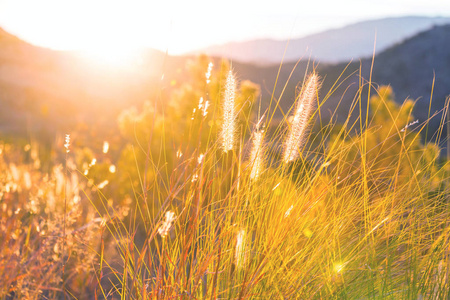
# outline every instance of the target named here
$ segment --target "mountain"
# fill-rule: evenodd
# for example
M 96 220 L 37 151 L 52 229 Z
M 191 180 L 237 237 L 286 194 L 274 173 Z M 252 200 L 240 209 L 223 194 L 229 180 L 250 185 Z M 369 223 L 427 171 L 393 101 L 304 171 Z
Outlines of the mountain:
M 233 42 L 201 49 L 196 53 L 204 53 L 212 56 L 228 58 L 235 61 L 258 64 L 268 64 L 273 63 L 278 64 L 282 61 L 287 62 L 296 61 L 303 57 L 308 58 L 311 53 L 311 60 L 326 62 L 338 62 L 372 56 L 376 35 L 376 53 L 379 53 L 389 47 L 433 26 L 450 23 L 450 18 L 446 17 L 396 17 L 361 22 L 340 28 L 330 30 L 289 41 L 264 39 L 242 42 Z
M 428 110 L 432 114 L 439 111 L 443 108 L 446 97 L 450 96 L 450 25 L 434 27 L 430 30 L 420 33 L 412 38 L 405 41 L 401 44 L 391 47 L 376 57 L 373 75 L 373 80 L 379 84 L 390 85 L 392 86 L 398 101 L 402 101 L 407 98 L 417 100 L 414 112 L 415 117 L 421 122 L 425 121 L 428 116 Z M 439 125 L 440 119 L 438 115 L 430 121 L 432 133 Z M 433 88 L 433 79 L 435 78 L 434 89 Z M 432 101 L 430 106 L 430 98 L 432 95 Z
M 372 85 L 390 85 L 393 89 L 397 102 L 401 103 L 408 98 L 417 101 L 413 114 L 421 123 L 427 120 L 429 108 L 431 115 L 444 107 L 446 97 L 450 95 L 450 25 L 442 25 L 433 27 L 387 49 L 375 56 L 373 64 Z M 372 62 L 371 57 L 356 62 L 332 64 L 321 63 L 315 66 L 315 69 L 323 79 L 320 99 L 326 101 L 321 108 L 321 116 L 322 122 L 329 122 L 332 117 L 334 121 L 343 122 L 347 118 L 351 104 L 359 88 L 359 74 L 367 81 L 369 81 Z M 296 93 L 296 88 L 303 79 L 305 74 L 312 69 L 312 64 L 301 60 L 297 65 L 293 63 L 282 64 L 278 78 L 278 83 L 275 89 L 274 98 L 279 101 L 279 110 L 277 117 L 282 117 L 293 104 Z M 254 81 L 262 86 L 262 94 L 263 107 L 268 105 L 277 77 L 279 65 L 260 66 L 238 63 L 233 63 L 235 70 L 241 77 Z M 439 127 L 440 114 L 430 120 L 430 132 L 434 132 Z M 367 87 L 363 91 L 363 100 L 362 107 L 364 112 L 367 98 Z M 432 95 L 433 80 L 435 76 L 434 90 Z M 430 98 L 431 94 L 433 100 L 430 107 Z M 355 113 L 353 120 L 359 116 Z M 283 88 L 285 90 L 280 98 Z
M 0 30 L 0 124 L 0 132 L 3 138 L 7 133 L 14 137 L 35 135 L 54 138 L 56 132 L 64 133 L 85 128 L 85 132 L 96 136 L 117 135 L 117 115 L 124 109 L 147 100 L 158 99 L 159 95 L 170 93 L 173 82 L 182 82 L 186 77 L 186 63 L 195 57 L 172 57 L 158 51 L 149 50 L 142 54 L 139 64 L 131 69 L 116 69 L 106 66 L 94 66 L 73 53 L 60 52 L 32 46 L 5 32 Z M 431 114 L 441 109 L 450 90 L 450 25 L 441 25 L 429 29 L 392 46 L 377 54 L 374 61 L 372 79 L 373 85 L 390 84 L 393 89 L 400 104 L 407 98 L 418 100 L 414 115 L 421 123 L 427 119 L 429 103 L 434 75 L 435 81 Z M 365 58 L 357 62 L 325 63 L 315 63 L 305 60 L 283 64 L 261 65 L 233 61 L 233 67 L 239 78 L 251 80 L 261 86 L 261 109 L 266 109 L 272 97 L 278 104 L 275 118 L 281 119 L 293 104 L 298 88 L 306 74 L 314 68 L 323 79 L 320 100 L 326 99 L 320 110 L 321 123 L 334 122 L 343 122 L 349 114 L 349 108 L 359 88 L 359 73 L 367 81 L 370 77 L 372 58 Z M 435 130 L 439 123 L 439 118 L 432 118 L 430 130 Z M 363 100 L 367 100 L 367 87 L 363 91 Z M 212 58 L 216 66 L 220 65 L 218 58 Z M 366 101 L 361 104 L 364 112 Z M 359 117 L 355 112 L 352 119 Z

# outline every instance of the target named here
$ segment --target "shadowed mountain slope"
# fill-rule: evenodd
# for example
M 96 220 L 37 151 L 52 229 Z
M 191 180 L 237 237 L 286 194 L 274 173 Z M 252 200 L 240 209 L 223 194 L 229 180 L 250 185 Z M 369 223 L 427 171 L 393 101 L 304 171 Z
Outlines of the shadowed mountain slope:
M 373 66 L 372 79 L 372 85 L 391 85 L 396 96 L 396 101 L 401 103 L 407 98 L 417 101 L 414 115 L 421 123 L 428 119 L 429 102 L 432 90 L 434 75 L 435 79 L 433 94 L 433 100 L 430 107 L 430 115 L 442 109 L 446 98 L 450 93 L 450 25 L 443 25 L 434 27 L 402 42 L 395 45 L 376 55 Z M 367 99 L 367 81 L 369 80 L 372 61 L 371 57 L 356 62 L 333 64 L 318 64 L 316 70 L 323 79 L 323 85 L 320 97 L 322 99 L 333 90 L 321 110 L 321 117 L 325 123 L 333 116 L 340 122 L 344 121 L 348 115 L 349 109 L 359 86 L 359 73 L 365 80 L 362 108 L 365 109 L 365 103 Z M 249 79 L 263 86 L 263 101 L 268 101 L 275 83 L 279 66 L 275 65 L 265 67 L 234 63 L 237 73 L 244 78 Z M 301 61 L 296 67 L 280 101 L 280 107 L 285 113 L 291 106 L 295 98 L 296 85 L 302 81 L 309 62 Z M 282 66 L 275 94 L 276 98 L 280 95 L 295 65 L 293 62 Z M 431 120 L 430 132 L 436 130 L 440 120 L 438 115 Z M 309 70 L 313 69 L 312 61 L 309 65 Z M 282 116 L 281 112 L 278 116 Z
M 309 57 L 320 62 L 336 62 L 362 58 L 372 55 L 376 36 L 376 51 L 380 52 L 389 47 L 433 26 L 450 23 L 450 18 L 436 17 L 398 17 L 360 22 L 337 29 L 333 29 L 304 37 L 290 40 L 276 40 L 264 39 L 242 42 L 233 42 L 201 49 L 196 53 L 205 53 L 212 56 L 224 57 L 236 61 L 259 64 L 280 63 L 284 58 L 285 62 L 296 61 L 303 57 Z

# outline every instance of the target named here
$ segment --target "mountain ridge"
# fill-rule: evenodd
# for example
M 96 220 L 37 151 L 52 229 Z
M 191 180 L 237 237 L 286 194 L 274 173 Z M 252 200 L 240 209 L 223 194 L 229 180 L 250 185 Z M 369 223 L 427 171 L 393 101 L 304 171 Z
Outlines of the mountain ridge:
M 379 27 L 376 44 L 379 52 L 399 42 L 420 32 L 430 28 L 434 25 L 446 24 L 450 23 L 450 17 L 430 17 L 408 16 L 402 17 L 378 19 L 355 23 L 340 28 L 336 28 L 299 38 L 288 40 L 262 39 L 240 42 L 233 42 L 204 48 L 192 53 L 204 53 L 208 55 L 223 57 L 237 61 L 265 65 L 273 63 L 278 64 L 282 61 L 287 62 L 296 61 L 302 57 L 308 57 L 311 52 L 311 58 L 316 60 L 335 63 L 348 60 L 366 57 L 371 55 L 374 47 L 375 28 Z
M 116 70 L 97 71 L 90 69 L 72 54 L 37 48 L 25 43 L 13 42 L 15 49 L 20 51 L 13 55 L 7 47 L 12 47 L 0 37 L 0 104 L 3 108 L 0 112 L 0 132 L 25 135 L 30 129 L 48 132 L 64 132 L 80 122 L 101 128 L 112 128 L 118 113 L 123 109 L 150 99 L 156 99 L 159 90 L 171 91 L 172 82 L 182 82 L 186 74 L 185 64 L 193 56 L 168 56 L 157 51 L 149 51 L 138 70 L 131 72 Z M 441 25 L 420 33 L 377 54 L 375 58 L 372 79 L 373 84 L 390 84 L 393 88 L 397 100 L 400 104 L 407 98 L 418 99 L 415 115 L 422 121 L 426 120 L 428 109 L 427 102 L 430 97 L 434 71 L 436 75 L 432 107 L 432 113 L 441 109 L 450 90 L 450 25 Z M 279 64 L 265 66 L 246 63 L 233 62 L 233 68 L 240 78 L 251 80 L 261 86 L 262 94 L 262 108 L 266 107 L 271 98 L 274 85 L 278 78 L 278 86 L 273 94 L 275 101 L 279 100 L 280 108 L 285 115 L 293 104 L 298 84 L 313 65 L 323 80 L 321 100 L 329 93 L 327 102 L 321 107 L 320 114 L 325 122 L 333 121 L 342 122 L 347 118 L 351 102 L 358 89 L 358 75 L 360 70 L 363 78 L 369 79 L 372 61 L 369 57 L 359 61 L 334 63 L 309 63 L 306 59 L 297 63 L 284 63 L 278 76 Z M 342 84 L 331 92 L 336 81 Z M 212 58 L 216 66 L 220 65 L 218 58 Z M 283 114 L 278 110 L 276 117 L 281 118 Z M 431 128 L 436 128 L 436 121 L 432 121 Z M 286 84 L 286 89 L 281 97 L 281 92 Z
M 364 58 L 359 61 L 335 63 L 320 63 L 314 68 L 323 79 L 320 100 L 330 93 L 322 107 L 320 113 L 323 122 L 332 121 L 342 123 L 347 119 L 353 98 L 358 92 L 360 79 L 359 74 L 365 79 L 366 86 L 363 90 L 363 99 L 367 99 L 367 80 L 372 77 L 371 84 L 376 86 L 385 85 L 390 85 L 393 89 L 397 103 L 401 104 L 407 99 L 415 100 L 416 104 L 413 114 L 421 123 L 429 120 L 428 111 L 430 107 L 430 115 L 441 111 L 444 106 L 446 99 L 450 94 L 450 44 L 450 24 L 434 27 L 392 46 L 376 55 L 373 62 L 373 71 L 371 77 L 372 58 Z M 296 88 L 300 83 L 306 73 L 311 71 L 311 65 L 308 69 L 308 61 L 300 61 L 293 72 L 296 63 L 287 63 L 282 65 L 278 81 L 283 83 L 275 89 L 275 100 L 284 91 L 279 103 L 281 109 L 285 114 L 294 102 Z M 271 92 L 276 81 L 279 65 L 261 66 L 234 63 L 235 70 L 245 78 L 268 88 L 262 88 L 262 101 L 268 101 Z M 431 119 L 429 128 L 431 133 L 439 127 L 441 113 Z M 288 79 L 292 71 L 293 76 L 284 89 L 284 84 Z M 364 113 L 367 101 L 363 100 L 361 104 Z M 279 111 L 277 116 L 281 118 L 283 114 Z M 431 106 L 429 101 L 433 90 Z M 355 115 L 353 121 L 359 116 Z M 336 82 L 339 86 L 335 87 Z

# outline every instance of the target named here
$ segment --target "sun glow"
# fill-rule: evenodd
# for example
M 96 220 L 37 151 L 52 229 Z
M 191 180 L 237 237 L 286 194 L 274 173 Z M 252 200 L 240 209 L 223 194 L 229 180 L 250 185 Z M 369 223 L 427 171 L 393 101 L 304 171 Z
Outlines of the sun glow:
M 219 1 L 215 6 L 211 1 L 203 0 L 182 1 L 178 0 L 165 1 L 123 0 L 0 0 L 0 27 L 32 44 L 57 50 L 67 50 L 82 51 L 105 63 L 122 64 L 134 56 L 135 49 L 150 48 L 166 51 L 170 54 L 182 54 L 209 46 L 234 41 L 251 40 L 257 38 L 289 39 L 352 23 L 366 19 L 381 17 L 419 14 L 438 15 L 450 9 L 449 1 L 435 0 L 401 0 L 395 1 L 381 0 L 376 3 L 368 1 L 344 0 L 345 4 L 331 0 L 303 2 L 287 0 L 279 0 L 275 6 L 272 2 L 228 0 L 224 6 Z M 328 9 L 323 12 L 323 2 Z M 352 7 L 353 11 L 349 12 L 348 7 Z M 414 3 L 411 7 L 405 3 Z
M 24 0 L 6 1 L 2 3 L 0 0 L 0 19 L 5 30 L 32 44 L 56 50 L 69 50 L 98 63 L 123 66 L 139 62 L 141 52 L 147 48 L 164 49 L 168 47 L 170 23 L 172 17 L 166 4 L 162 2 L 128 1 L 110 1 L 102 0 L 90 1 L 86 0 L 72 1 L 46 0 L 38 1 Z
M 141 59 L 141 55 L 144 50 L 142 47 L 141 49 L 135 48 L 103 45 L 99 45 L 88 49 L 79 51 L 78 54 L 83 58 L 100 65 L 109 65 L 119 67 L 127 67 L 136 65 L 140 63 Z

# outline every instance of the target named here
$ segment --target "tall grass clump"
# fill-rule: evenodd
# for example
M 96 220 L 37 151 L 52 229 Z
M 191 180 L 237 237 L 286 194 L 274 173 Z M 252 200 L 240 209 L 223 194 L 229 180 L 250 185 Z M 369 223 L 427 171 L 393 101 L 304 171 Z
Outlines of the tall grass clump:
M 414 101 L 407 99 L 400 105 L 396 103 L 393 91 L 390 87 L 378 87 L 361 79 L 344 124 L 325 121 L 319 110 L 336 90 L 322 90 L 319 98 L 319 75 L 314 71 L 304 80 L 298 99 L 282 99 L 292 103 L 293 117 L 272 118 L 275 114 L 287 116 L 278 105 L 270 105 L 261 118 L 254 112 L 266 109 L 259 101 L 259 89 L 250 82 L 236 80 L 227 63 L 213 65 L 203 56 L 193 71 L 194 76 L 170 95 L 138 109 L 127 110 L 118 118 L 123 145 L 109 143 L 110 151 L 121 151 L 115 161 L 99 150 L 95 158 L 87 149 L 71 148 L 68 175 L 63 174 L 61 165 L 44 181 L 39 170 L 32 170 L 32 192 L 24 192 L 29 184 L 19 175 L 32 165 L 22 164 L 13 166 L 6 156 L 1 156 L 0 165 L 9 171 L 2 175 L 1 239 L 9 246 L 1 252 L 0 278 L 5 278 L 1 292 L 8 297 L 25 297 L 39 291 L 48 298 L 74 297 L 89 299 L 444 299 L 449 298 L 450 246 L 448 186 L 450 165 L 441 154 L 440 143 L 423 142 L 421 136 L 429 120 L 415 121 L 413 114 Z M 64 194 L 60 185 L 68 179 L 67 212 L 63 209 Z M 58 268 L 63 258 L 66 262 L 64 290 Z M 41 269 L 49 276 L 40 275 L 38 282 L 33 282 L 31 274 Z M 62 233 L 61 223 L 66 214 L 66 234 Z M 67 257 L 59 250 L 65 240 Z M 34 252 L 43 254 L 48 260 L 39 260 Z M 367 115 L 361 115 L 363 104 L 368 106 Z M 32 200 L 39 204 L 39 212 L 33 209 Z M 438 142 L 442 133 L 441 128 L 435 135 Z M 76 289 L 86 285 L 84 294 Z M 370 84 L 372 95 L 365 94 Z M 293 171 L 286 172 L 287 162 Z M 114 173 L 108 172 L 114 163 Z M 48 197 L 55 205 L 45 202 Z M 333 86 L 346 84 L 340 81 Z
M 93 298 L 96 281 L 94 266 L 99 262 L 96 250 L 100 248 L 99 235 L 101 231 L 101 219 L 92 206 L 83 196 L 92 194 L 94 189 L 82 181 L 76 169 L 75 163 L 70 154 L 64 159 L 65 153 L 68 149 L 69 140 L 66 136 L 65 149 L 60 145 L 61 158 L 64 163 L 57 159 L 48 166 L 48 171 L 44 171 L 41 153 L 42 147 L 36 141 L 22 146 L 0 142 L 0 219 L 0 299 L 64 299 L 64 291 L 67 297 L 72 294 L 86 299 Z
M 263 130 L 260 120 L 251 134 L 248 129 L 255 116 L 250 110 L 243 114 L 236 114 L 233 109 L 242 109 L 242 87 L 235 86 L 234 75 L 225 67 L 211 75 L 211 85 L 199 88 L 199 93 L 191 102 L 194 108 L 199 97 L 211 101 L 211 115 L 195 117 L 189 121 L 200 126 L 188 125 L 190 139 L 183 140 L 184 152 L 181 158 L 166 146 L 165 156 L 176 156 L 178 160 L 165 176 L 155 165 L 153 180 L 148 190 L 157 208 L 154 218 L 147 219 L 148 203 L 136 202 L 136 214 L 143 214 L 145 230 L 140 235 L 137 224 L 125 230 L 120 237 L 111 229 L 121 257 L 120 271 L 115 273 L 115 293 L 125 298 L 269 299 L 274 298 L 317 299 L 388 299 L 444 298 L 449 296 L 447 283 L 449 235 L 447 219 L 449 215 L 447 196 L 448 164 L 440 157 L 438 144 L 422 143 L 420 133 L 426 126 L 426 121 L 411 127 L 413 102 L 408 100 L 401 106 L 395 104 L 392 89 L 384 87 L 378 88 L 368 102 L 369 112 L 368 118 L 354 118 L 362 98 L 364 86 L 358 91 L 345 124 L 326 124 L 319 129 L 314 118 L 316 103 L 320 106 L 329 99 L 330 92 L 318 101 L 319 77 L 315 72 L 307 76 L 293 111 L 292 121 L 283 119 L 272 126 L 269 121 Z M 300 151 L 305 151 L 298 172 L 284 172 L 284 164 L 299 159 Z M 236 124 L 241 124 L 243 129 L 240 141 L 234 136 Z M 222 154 L 232 149 L 236 150 L 232 158 Z M 217 115 L 223 116 L 217 125 L 213 120 Z M 106 262 L 115 258 L 104 256 Z M 210 127 L 201 127 L 207 121 Z M 169 214 L 171 226 L 167 226 Z

